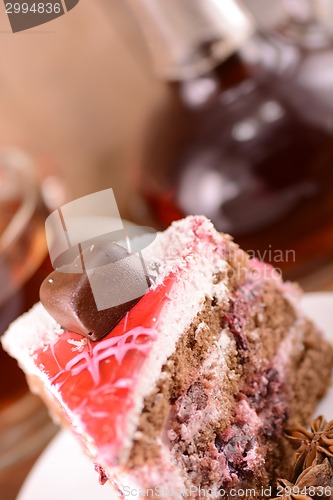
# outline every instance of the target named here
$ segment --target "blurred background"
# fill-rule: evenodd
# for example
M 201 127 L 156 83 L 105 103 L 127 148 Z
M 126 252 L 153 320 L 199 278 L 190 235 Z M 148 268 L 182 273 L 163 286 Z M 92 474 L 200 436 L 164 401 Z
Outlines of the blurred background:
M 30 236 L 25 235 L 24 243 L 32 241 L 32 255 L 46 243 L 35 227 L 41 227 L 47 213 L 65 202 L 108 187 L 113 187 L 122 217 L 159 228 L 188 213 L 203 213 L 211 218 L 219 229 L 229 232 L 252 254 L 281 268 L 287 278 L 297 278 L 307 290 L 333 290 L 333 10 L 330 0 L 245 0 L 236 4 L 233 0 L 81 0 L 73 10 L 51 22 L 29 30 L 13 34 L 2 2 L 0 6 L 0 159 L 4 170 L 0 174 L 0 233 L 10 223 L 23 199 L 36 192 L 34 223 L 26 223 Z M 0 443 L 0 499 L 14 499 L 27 473 L 45 444 L 56 431 L 43 412 L 28 432 L 32 433 L 43 422 L 45 433 L 37 437 L 38 444 L 25 454 L 16 450 L 13 458 Z M 48 269 L 46 248 L 20 284 L 29 298 L 12 314 L 11 319 L 37 300 L 39 282 Z M 0 439 L 11 417 L 4 417 L 7 406 L 26 390 L 21 388 L 14 396 L 0 398 Z M 18 167 L 34 179 L 33 186 L 21 178 L 8 181 L 8 172 Z M 7 285 L 9 267 L 26 258 L 18 251 L 17 262 L 4 260 L 1 287 Z M 0 305 L 5 325 L 11 296 L 7 296 Z M 27 411 L 36 414 L 35 400 Z

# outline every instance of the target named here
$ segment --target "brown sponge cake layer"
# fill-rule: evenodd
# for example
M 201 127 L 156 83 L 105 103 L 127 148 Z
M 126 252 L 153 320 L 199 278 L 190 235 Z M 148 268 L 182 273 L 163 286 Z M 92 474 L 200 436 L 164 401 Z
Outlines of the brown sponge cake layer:
M 283 429 L 287 423 L 308 418 L 329 384 L 332 361 L 332 348 L 322 338 L 311 322 L 301 317 L 287 296 L 289 292 L 271 279 L 263 280 L 255 279 L 250 272 L 240 285 L 235 284 L 227 306 L 208 302 L 179 341 L 177 348 L 166 364 L 156 389 L 146 400 L 134 442 L 129 463 L 130 468 L 158 461 L 162 445 L 166 445 L 171 448 L 172 455 L 181 468 L 187 486 L 198 485 L 202 488 L 213 489 L 223 488 L 227 493 L 232 488 L 254 488 L 259 499 L 262 486 L 273 484 L 276 476 L 282 473 L 290 452 L 281 441 Z
M 170 413 L 173 406 L 180 396 L 190 391 L 198 376 L 202 365 L 207 358 L 210 350 L 220 337 L 224 314 L 223 307 L 207 303 L 204 308 L 178 342 L 175 353 L 169 359 L 162 370 L 162 375 L 153 393 L 145 399 L 145 403 L 136 434 L 129 462 L 130 467 L 139 466 L 156 459 L 159 454 L 159 443 L 157 439 L 166 428 L 166 422 L 171 419 Z M 237 389 L 236 381 L 220 396 L 227 400 L 229 393 L 233 393 Z M 234 368 L 237 372 L 237 360 L 234 356 Z M 231 363 L 231 356 L 227 361 Z M 235 353 L 236 345 L 233 346 Z M 241 378 L 239 373 L 237 379 Z

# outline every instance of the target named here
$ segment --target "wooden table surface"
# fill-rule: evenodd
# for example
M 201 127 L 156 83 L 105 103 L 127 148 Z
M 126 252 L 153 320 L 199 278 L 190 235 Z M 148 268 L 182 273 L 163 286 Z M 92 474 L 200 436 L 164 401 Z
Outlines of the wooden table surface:
M 42 175 L 57 174 L 66 188 L 66 199 L 72 199 L 106 187 L 114 187 L 123 216 L 127 214 L 127 201 L 131 194 L 131 184 L 129 178 L 129 168 L 133 158 L 133 150 L 150 111 L 164 95 L 163 85 L 156 81 L 150 72 L 142 40 L 124 6 L 119 0 L 82 0 L 71 12 L 47 25 L 25 32 L 12 35 L 4 10 L 4 4 L 0 4 L 0 149 L 15 146 L 29 152 L 36 160 Z M 14 500 L 23 480 L 39 454 L 35 455 L 0 473 L 0 500 Z M 304 281 L 305 288 L 333 290 L 333 265 L 328 269 L 324 270 Z

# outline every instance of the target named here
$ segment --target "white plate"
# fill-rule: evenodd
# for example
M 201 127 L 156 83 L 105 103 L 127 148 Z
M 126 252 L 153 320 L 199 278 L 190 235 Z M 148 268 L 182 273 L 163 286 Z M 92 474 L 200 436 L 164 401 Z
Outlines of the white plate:
M 98 485 L 98 477 L 91 463 L 81 450 L 78 444 L 68 431 L 60 431 L 36 463 L 24 484 L 17 500 L 70 500 L 74 499 L 87 500 L 114 500 L 119 497 L 109 484 L 102 486 Z M 314 293 L 305 295 L 303 300 L 304 308 L 309 316 L 319 325 L 333 342 L 333 293 Z M 316 414 L 322 414 L 329 419 L 333 419 L 333 387 L 319 406 Z

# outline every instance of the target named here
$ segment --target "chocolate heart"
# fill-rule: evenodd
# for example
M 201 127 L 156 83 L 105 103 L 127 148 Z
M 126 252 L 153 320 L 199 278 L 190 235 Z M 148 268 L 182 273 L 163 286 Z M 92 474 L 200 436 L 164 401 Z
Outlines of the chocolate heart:
M 130 253 L 124 248 L 115 243 L 109 242 L 95 244 L 84 250 L 72 263 L 52 272 L 43 282 L 40 291 L 40 298 L 43 305 L 50 314 L 63 328 L 78 333 L 95 341 L 104 337 L 141 298 L 150 285 L 144 264 L 139 255 Z

